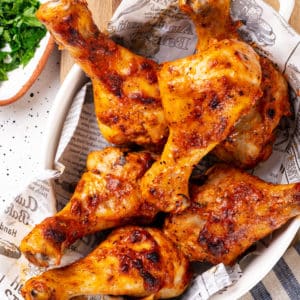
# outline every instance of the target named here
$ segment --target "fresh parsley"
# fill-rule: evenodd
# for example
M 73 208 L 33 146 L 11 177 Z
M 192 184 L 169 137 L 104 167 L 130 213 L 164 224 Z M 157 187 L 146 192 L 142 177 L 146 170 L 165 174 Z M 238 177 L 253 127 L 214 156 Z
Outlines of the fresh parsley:
M 40 41 L 46 33 L 46 29 L 39 21 L 36 17 L 35 13 L 40 4 L 38 0 L 0 0 L 0 82 L 8 79 L 7 74 L 8 72 L 17 68 L 21 65 L 24 66 L 28 63 L 33 56 L 37 47 L 38 47 Z

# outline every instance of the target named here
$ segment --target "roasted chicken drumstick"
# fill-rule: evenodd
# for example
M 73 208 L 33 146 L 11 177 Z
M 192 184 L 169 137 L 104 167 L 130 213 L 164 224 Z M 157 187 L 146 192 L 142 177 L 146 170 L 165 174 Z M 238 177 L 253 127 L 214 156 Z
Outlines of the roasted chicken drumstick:
M 145 146 L 157 147 L 162 146 L 168 132 L 162 108 L 156 73 L 158 65 L 153 61 L 137 55 L 118 45 L 98 30 L 92 19 L 92 15 L 88 9 L 86 1 L 64 0 L 56 0 L 42 4 L 37 12 L 37 16 L 45 25 L 60 46 L 66 49 L 91 79 L 93 84 L 95 108 L 99 126 L 104 137 L 109 141 L 115 144 L 130 144 L 134 143 Z
M 191 193 L 192 205 L 186 210 L 181 213 L 168 217 L 164 226 L 164 233 L 175 242 L 187 257 L 193 261 L 206 261 L 216 264 L 220 263 L 231 264 L 253 244 L 284 224 L 291 218 L 300 214 L 300 184 L 277 185 L 264 182 L 258 178 L 238 169 L 233 168 L 227 165 L 220 164 L 212 167 L 206 174 L 208 178 L 202 186 L 192 186 Z
M 236 39 L 226 39 L 218 40 L 219 34 L 215 37 L 215 30 L 210 31 L 209 23 L 216 23 L 220 19 L 227 19 L 230 11 L 220 11 L 219 19 L 215 20 L 214 8 L 219 5 L 222 9 L 224 1 L 216 1 L 199 1 L 199 10 L 206 14 L 206 38 L 200 51 L 194 55 L 171 62 L 164 63 L 158 74 L 159 84 L 165 116 L 169 126 L 169 136 L 160 160 L 154 163 L 152 167 L 146 173 L 142 180 L 142 188 L 143 196 L 154 204 L 161 210 L 167 212 L 181 211 L 189 205 L 188 181 L 193 167 L 209 152 L 229 135 L 237 121 L 253 107 L 261 95 L 261 69 L 258 56 L 249 45 Z M 231 32 L 231 26 L 229 22 L 228 28 L 223 28 L 224 33 L 223 38 L 226 32 Z M 201 36 L 198 45 L 201 46 Z
M 40 266 L 47 266 L 54 263 L 58 265 L 64 250 L 78 239 L 88 234 L 116 226 L 132 223 L 147 224 L 152 221 L 157 211 L 149 204 L 143 201 L 140 196 L 139 185 L 140 179 L 148 168 L 152 165 L 153 159 L 150 154 L 145 152 L 133 153 L 126 153 L 117 148 L 107 148 L 101 151 L 92 152 L 88 157 L 87 162 L 87 171 L 83 174 L 69 203 L 59 212 L 55 216 L 47 218 L 41 223 L 35 226 L 33 230 L 24 238 L 20 245 L 20 249 L 30 262 Z
M 241 117 L 228 137 L 214 148 L 214 154 L 223 161 L 230 163 L 242 168 L 250 168 L 255 167 L 258 163 L 267 159 L 271 155 L 273 144 L 275 140 L 275 130 L 283 116 L 288 116 L 291 114 L 289 101 L 288 86 L 286 80 L 269 59 L 260 56 L 260 63 L 262 71 L 262 75 L 261 88 L 263 95 L 245 116 Z M 201 4 L 199 0 L 179 0 L 180 5 L 182 10 L 186 12 L 194 22 L 199 40 L 197 47 L 197 52 L 200 53 L 205 50 L 210 44 L 214 42 L 211 38 L 212 34 L 217 41 L 230 37 L 236 39 L 240 39 L 236 30 L 238 25 L 233 22 L 229 14 L 230 0 L 217 1 L 207 0 L 205 5 Z M 229 12 L 225 16 L 224 12 Z M 214 22 L 210 21 L 214 18 Z
M 153 299 L 176 297 L 182 293 L 188 285 L 190 277 L 188 270 L 188 261 L 169 239 L 165 237 L 159 229 L 143 228 L 131 226 L 116 230 L 89 255 L 67 267 L 47 271 L 41 275 L 33 278 L 26 282 L 22 290 L 23 297 L 27 300 L 66 300 L 78 295 L 94 295 L 98 294 L 121 295 L 126 295 L 136 297 L 144 297 L 153 295 Z
M 237 30 L 237 24 L 232 21 L 230 14 L 230 0 L 201 0 L 203 1 L 195 0 L 178 0 L 179 5 L 180 9 L 190 17 L 194 24 L 198 38 L 198 42 L 196 46 L 196 51 L 200 53 L 207 50 L 211 45 L 218 41 L 226 39 L 240 39 Z
M 291 112 L 287 82 L 283 76 L 274 66 L 271 61 L 266 58 L 260 57 L 260 63 L 262 70 L 262 80 L 261 87 L 263 95 L 245 116 L 241 117 L 228 137 L 218 145 L 216 147 L 213 152 L 217 157 L 226 162 L 245 169 L 254 168 L 259 162 L 267 160 L 272 152 L 274 143 L 276 136 L 276 129 L 283 116 L 290 116 Z

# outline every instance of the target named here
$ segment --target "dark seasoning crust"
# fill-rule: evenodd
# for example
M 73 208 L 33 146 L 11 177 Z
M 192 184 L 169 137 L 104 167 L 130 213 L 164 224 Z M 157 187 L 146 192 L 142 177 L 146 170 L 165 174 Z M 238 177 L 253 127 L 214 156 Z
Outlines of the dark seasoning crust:
M 281 74 L 274 65 L 274 64 L 264 57 L 260 57 L 260 63 L 262 71 L 261 89 L 263 94 L 253 107 L 249 114 L 240 119 L 232 133 L 214 150 L 215 154 L 222 160 L 242 168 L 249 169 L 255 167 L 261 161 L 265 161 L 271 155 L 276 136 L 276 130 L 281 118 L 291 116 L 291 110 L 287 88 L 287 84 Z M 243 157 L 238 153 L 247 147 L 249 151 L 243 151 Z
M 191 197 L 194 201 L 188 209 L 180 214 L 169 217 L 164 231 L 169 237 L 182 247 L 182 249 L 191 261 L 208 261 L 214 264 L 222 263 L 233 264 L 239 257 L 247 249 L 256 241 L 278 228 L 299 211 L 300 199 L 300 184 L 290 185 L 284 185 L 280 187 L 262 181 L 258 178 L 232 168 L 226 165 L 216 165 L 208 172 L 208 176 L 204 185 L 191 185 Z M 192 229 L 187 222 L 194 217 L 203 223 Z
M 134 170 L 135 174 L 134 178 L 138 181 L 150 167 L 154 161 L 150 153 L 145 152 L 138 155 L 131 153 L 122 155 L 116 165 L 116 167 L 120 166 L 125 167 L 122 176 L 117 176 L 113 174 L 106 174 L 104 180 L 107 193 L 106 195 L 97 193 L 93 195 L 88 195 L 84 206 L 81 199 L 75 197 L 71 198 L 70 216 L 67 218 L 58 215 L 55 219 L 51 218 L 46 219 L 42 227 L 43 237 L 59 251 L 62 245 L 68 246 L 75 242 L 80 237 L 86 234 L 86 230 L 82 230 L 83 226 L 86 228 L 93 228 L 97 222 L 97 208 L 107 203 L 111 197 L 116 201 L 120 200 L 118 207 L 123 210 L 127 210 L 121 200 L 129 197 L 132 192 L 136 190 L 137 186 L 137 182 L 129 182 L 126 178 L 126 163 L 130 167 L 135 164 Z M 143 221 L 141 216 L 129 218 L 125 216 L 123 220 L 123 224 L 132 223 L 147 223 L 148 221 Z M 141 212 L 149 212 L 149 216 L 155 214 L 154 208 L 148 204 L 144 203 L 140 208 Z M 84 179 L 81 179 L 76 188 L 76 193 L 79 194 L 84 192 L 85 185 L 87 184 Z M 99 170 L 91 170 L 95 175 L 100 175 Z M 70 228 L 72 228 L 72 232 L 70 232 Z M 111 219 L 113 222 L 113 217 Z
M 153 276 L 148 270 L 156 269 L 156 272 L 162 269 L 160 258 L 160 247 L 150 234 L 146 230 L 138 230 L 133 231 L 130 237 L 125 239 L 125 253 L 119 257 L 120 265 L 120 271 L 126 273 L 130 272 L 132 268 L 136 269 L 144 280 L 144 286 L 147 291 L 154 292 L 158 292 L 164 284 L 163 282 L 164 278 L 160 277 L 160 278 Z M 130 250 L 130 244 L 134 245 L 140 243 L 144 243 L 146 242 L 150 244 L 149 250 L 140 252 Z
M 119 98 L 120 104 L 133 100 L 146 105 L 160 106 L 161 104 L 160 99 L 153 98 L 144 96 L 140 94 L 135 94 L 129 97 L 123 92 L 123 84 L 127 77 L 138 75 L 148 80 L 149 84 L 157 83 L 157 78 L 156 74 L 157 70 L 157 66 L 153 61 L 143 58 L 141 64 L 139 60 L 131 64 L 128 74 L 122 76 L 113 70 L 111 70 L 112 66 L 110 64 L 111 60 L 117 62 L 119 58 L 119 47 L 112 41 L 102 34 L 96 36 L 86 37 L 80 36 L 80 33 L 75 29 L 79 26 L 71 23 L 77 19 L 71 15 L 66 22 L 63 21 L 60 26 L 64 26 L 67 28 L 64 30 L 70 32 L 65 35 L 70 36 L 69 43 L 82 49 L 82 56 L 85 61 L 87 56 L 93 67 L 93 72 L 97 78 L 101 81 L 112 94 Z M 87 48 L 82 46 L 80 41 L 85 40 L 90 47 Z M 99 59 L 99 55 L 103 55 L 107 58 L 104 60 Z M 63 28 L 57 31 L 64 32 Z
M 135 88 L 134 78 L 146 80 L 148 85 L 157 85 L 157 74 L 158 65 L 153 61 L 143 57 L 137 56 L 131 57 L 129 68 L 123 69 L 118 69 L 118 62 L 122 61 L 123 49 L 98 30 L 94 24 L 87 25 L 86 31 L 79 31 L 78 28 L 81 28 L 80 22 L 83 22 L 77 11 L 73 11 L 70 15 L 61 19 L 57 16 L 52 31 L 57 32 L 63 37 L 67 37 L 67 43 L 72 47 L 80 49 L 80 54 L 77 58 L 78 61 L 88 66 L 91 79 L 94 80 L 94 98 L 98 100 L 104 89 L 113 104 L 105 109 L 101 108 L 97 109 L 97 101 L 95 101 L 97 117 L 99 122 L 111 128 L 120 132 L 123 137 L 113 136 L 109 136 L 110 141 L 116 144 L 125 143 L 130 144 L 132 140 L 145 145 L 157 144 L 159 150 L 163 144 L 168 131 L 166 126 L 159 129 L 162 134 L 160 137 L 150 132 L 148 127 L 143 124 L 144 114 L 146 111 L 150 112 L 161 111 L 161 100 L 158 92 L 156 97 L 147 94 L 147 91 L 140 89 L 134 92 Z M 154 116 L 147 119 L 147 123 L 154 128 L 160 125 L 161 120 Z M 96 81 L 100 81 L 101 89 L 95 88 Z M 41 16 L 40 19 L 47 24 L 47 20 Z M 135 123 L 139 124 L 139 126 L 131 127 Z M 143 135 L 145 142 L 142 142 Z M 132 86 L 133 91 L 130 90 Z

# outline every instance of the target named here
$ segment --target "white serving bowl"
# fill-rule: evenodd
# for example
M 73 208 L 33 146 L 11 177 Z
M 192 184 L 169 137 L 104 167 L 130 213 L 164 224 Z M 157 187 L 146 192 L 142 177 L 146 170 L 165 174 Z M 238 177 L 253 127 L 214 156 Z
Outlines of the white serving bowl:
M 11 103 L 17 100 L 22 97 L 35 81 L 41 72 L 46 63 L 49 56 L 54 45 L 54 41 L 48 31 L 41 41 L 39 46 L 36 50 L 34 56 L 25 67 L 21 66 L 14 70 L 8 73 L 8 80 L 4 81 L 0 81 L 0 105 L 6 105 Z M 46 0 L 40 0 L 41 3 L 48 1 Z

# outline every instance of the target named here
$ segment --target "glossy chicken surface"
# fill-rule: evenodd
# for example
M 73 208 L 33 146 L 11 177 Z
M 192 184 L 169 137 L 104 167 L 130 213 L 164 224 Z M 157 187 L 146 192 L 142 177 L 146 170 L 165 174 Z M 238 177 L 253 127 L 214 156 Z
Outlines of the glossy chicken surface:
M 87 7 L 86 1 L 66 0 L 57 1 L 50 1 L 40 6 L 37 16 L 51 33 L 56 41 L 61 47 L 66 49 L 91 79 L 93 84 L 95 108 L 99 126 L 104 137 L 110 142 L 117 144 L 137 144 L 150 147 L 162 147 L 168 132 L 161 104 L 160 94 L 157 81 L 157 73 L 158 65 L 153 61 L 134 54 L 128 50 L 118 45 L 98 30 Z
M 261 95 L 261 69 L 258 56 L 249 45 L 236 39 L 226 39 L 218 40 L 219 36 L 215 37 L 215 30 L 209 31 L 209 24 L 216 23 L 214 9 L 215 5 L 220 5 L 220 12 L 224 1 L 207 1 L 203 8 L 206 13 L 206 38 L 202 47 L 200 38 L 198 48 L 201 44 L 201 51 L 191 56 L 171 62 L 164 63 L 158 74 L 159 84 L 165 116 L 169 126 L 169 136 L 160 160 L 154 163 L 142 180 L 142 188 L 143 196 L 163 211 L 168 212 L 180 211 L 189 205 L 188 181 L 193 168 L 201 159 L 230 134 L 237 121 L 253 107 Z M 229 11 L 222 12 L 224 18 L 229 15 Z M 213 8 L 208 5 L 214 3 Z
M 268 159 L 272 152 L 273 146 L 276 136 L 276 128 L 283 116 L 290 116 L 291 112 L 290 107 L 288 88 L 287 82 L 283 76 L 273 65 L 268 59 L 260 57 L 260 63 L 262 70 L 262 79 L 261 88 L 263 92 L 263 96 L 258 100 L 256 105 L 250 110 L 248 114 L 244 116 L 239 120 L 231 134 L 220 144 L 214 150 L 215 155 L 222 160 L 228 163 L 232 163 L 241 168 L 250 168 L 254 167 L 260 162 Z
M 240 39 L 237 30 L 238 24 L 232 21 L 230 14 L 230 0 L 178 0 L 179 6 L 181 10 L 189 16 L 192 20 L 195 26 L 196 31 L 198 38 L 198 42 L 195 50 L 199 53 L 200 52 L 205 51 L 213 44 L 218 41 L 226 39 Z
M 164 226 L 164 233 L 175 242 L 188 258 L 193 261 L 206 261 L 216 264 L 220 263 L 231 264 L 255 242 L 261 239 L 284 224 L 291 218 L 300 214 L 300 184 L 278 185 L 267 183 L 245 172 L 220 163 L 207 171 L 207 179 L 202 186 L 192 186 L 191 191 L 192 205 L 184 212 L 170 216 Z
M 58 265 L 65 249 L 78 239 L 86 235 L 102 230 L 125 224 L 147 224 L 152 221 L 157 211 L 149 204 L 143 201 L 140 196 L 139 185 L 140 179 L 148 168 L 152 165 L 153 159 L 150 154 L 146 152 L 133 153 L 126 153 L 117 148 L 107 148 L 101 151 L 92 152 L 88 157 L 87 162 L 87 171 L 83 174 L 69 203 L 59 212 L 55 216 L 47 218 L 39 224 L 35 226 L 31 232 L 21 242 L 20 249 L 27 258 L 33 263 L 40 266 L 46 266 L 54 264 Z
M 27 300 L 66 300 L 78 295 L 94 295 L 98 294 L 121 295 L 126 295 L 136 297 L 144 297 L 153 295 L 152 299 L 169 298 L 180 295 L 185 289 L 189 283 L 190 277 L 188 270 L 188 261 L 184 256 L 164 234 L 158 229 L 131 226 L 116 230 L 92 252 L 86 257 L 66 267 L 47 271 L 39 276 L 33 278 L 26 282 L 22 289 L 22 295 Z
M 263 95 L 245 116 L 241 117 L 235 126 L 231 134 L 219 145 L 214 149 L 214 153 L 222 160 L 228 163 L 232 163 L 241 168 L 250 168 L 255 167 L 258 163 L 267 159 L 271 155 L 273 144 L 275 140 L 275 130 L 283 116 L 290 116 L 290 107 L 287 82 L 283 76 L 275 67 L 270 60 L 261 56 L 260 61 L 262 72 L 261 88 Z M 197 0 L 179 0 L 181 10 L 185 11 L 194 22 L 199 40 L 197 47 L 198 52 L 205 51 L 208 46 L 218 40 L 230 37 L 236 39 L 240 39 L 238 35 L 237 30 L 239 23 L 234 23 L 229 14 L 230 0 L 206 0 L 204 4 Z M 214 18 L 214 22 L 210 21 Z

